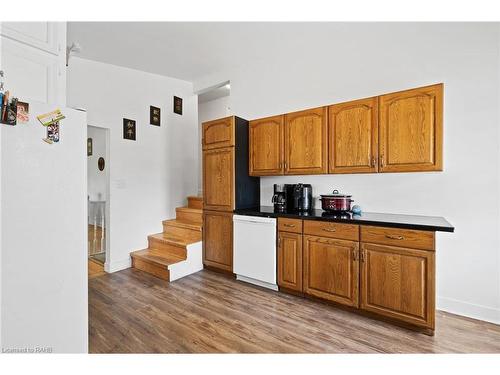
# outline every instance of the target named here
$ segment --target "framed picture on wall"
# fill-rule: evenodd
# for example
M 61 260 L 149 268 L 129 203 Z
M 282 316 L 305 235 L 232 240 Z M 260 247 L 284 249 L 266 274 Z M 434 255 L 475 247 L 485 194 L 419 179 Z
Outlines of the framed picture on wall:
M 174 113 L 181 115 L 182 115 L 182 98 L 175 96 L 174 95 L 173 105 L 173 109 Z
M 127 140 L 131 140 L 135 141 L 136 139 L 136 122 L 137 121 L 124 118 L 123 121 L 123 138 Z
M 87 156 L 92 156 L 93 150 L 93 143 L 92 138 L 88 138 L 87 141 Z
M 160 112 L 161 112 L 160 108 L 152 106 L 150 106 L 150 123 L 151 125 L 160 126 L 161 122 L 161 116 Z

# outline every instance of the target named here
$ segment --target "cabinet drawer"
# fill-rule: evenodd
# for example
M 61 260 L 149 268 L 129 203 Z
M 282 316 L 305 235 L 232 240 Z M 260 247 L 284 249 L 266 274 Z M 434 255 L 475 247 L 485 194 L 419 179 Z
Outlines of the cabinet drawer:
M 326 237 L 356 241 L 359 241 L 359 226 L 354 224 L 340 224 L 340 223 L 324 221 L 306 220 L 304 223 L 304 233 L 307 234 L 317 236 Z
M 388 245 L 413 248 L 427 250 L 435 250 L 435 239 L 434 232 L 393 228 L 366 226 L 361 226 L 361 241 L 364 242 Z
M 282 231 L 296 233 L 302 233 L 302 220 L 298 219 L 280 218 L 278 218 L 278 231 Z

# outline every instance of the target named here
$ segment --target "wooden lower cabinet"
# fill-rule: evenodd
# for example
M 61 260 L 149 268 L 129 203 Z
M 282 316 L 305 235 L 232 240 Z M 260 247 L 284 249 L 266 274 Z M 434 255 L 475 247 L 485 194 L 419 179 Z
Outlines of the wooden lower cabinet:
M 281 231 L 278 234 L 278 285 L 289 290 L 302 291 L 303 261 L 302 234 L 298 233 L 285 232 Z
M 222 270 L 232 272 L 233 270 L 233 221 L 231 212 L 209 211 L 203 211 L 203 263 L 208 266 Z
M 372 312 L 418 326 L 434 329 L 435 321 L 435 255 L 434 251 L 419 250 L 400 247 L 362 243 L 361 254 L 361 309 Z
M 332 301 L 349 306 L 358 307 L 359 303 L 358 293 L 359 289 L 359 243 L 354 241 L 343 240 L 314 236 L 305 235 L 303 240 L 304 246 L 304 292 L 310 295 Z

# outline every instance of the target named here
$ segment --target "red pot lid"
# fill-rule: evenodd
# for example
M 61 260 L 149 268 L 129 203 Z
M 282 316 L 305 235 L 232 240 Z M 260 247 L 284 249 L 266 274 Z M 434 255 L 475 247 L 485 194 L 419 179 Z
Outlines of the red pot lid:
M 348 198 L 352 197 L 352 195 L 340 194 L 338 190 L 335 190 L 331 193 L 333 194 L 325 195 L 320 195 L 321 197 L 332 198 Z

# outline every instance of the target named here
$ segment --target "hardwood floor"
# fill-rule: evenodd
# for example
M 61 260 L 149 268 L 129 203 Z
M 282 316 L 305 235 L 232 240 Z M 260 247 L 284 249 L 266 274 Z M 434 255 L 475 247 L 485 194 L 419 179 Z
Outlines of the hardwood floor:
M 435 337 L 427 336 L 317 302 L 252 286 L 213 272 L 205 270 L 170 283 L 134 269 L 128 269 L 123 271 L 92 278 L 89 282 L 89 348 L 91 353 L 303 353 L 500 353 L 500 326 L 438 311 Z
M 104 269 L 103 265 L 98 262 L 91 259 L 89 259 L 88 262 L 88 277 L 89 279 L 106 274 L 104 270 Z

